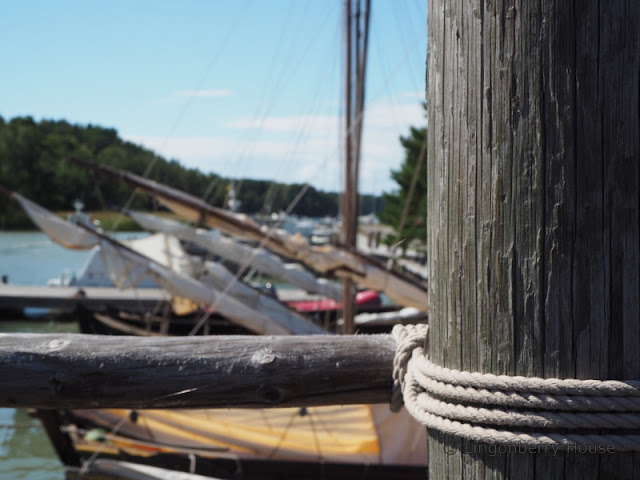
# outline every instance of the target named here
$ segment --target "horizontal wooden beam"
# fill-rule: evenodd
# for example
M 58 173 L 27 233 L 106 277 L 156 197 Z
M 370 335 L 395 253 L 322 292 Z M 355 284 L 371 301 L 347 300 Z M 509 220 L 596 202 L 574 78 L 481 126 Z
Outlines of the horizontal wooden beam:
M 388 402 L 391 394 L 395 341 L 391 335 L 332 336 L 328 335 L 298 336 L 224 336 L 192 337 L 138 337 L 65 334 L 0 334 L 0 407 L 47 408 L 202 408 L 233 407 L 254 408 Z

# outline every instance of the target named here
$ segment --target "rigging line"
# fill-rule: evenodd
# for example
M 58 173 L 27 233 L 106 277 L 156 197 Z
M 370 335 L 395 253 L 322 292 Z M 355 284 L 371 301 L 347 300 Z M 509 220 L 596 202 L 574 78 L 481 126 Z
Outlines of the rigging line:
M 371 101 L 378 97 L 383 89 L 389 90 L 390 80 L 400 71 L 400 67 L 405 63 L 410 52 L 408 50 L 403 57 L 399 59 L 389 71 L 385 77 L 380 88 L 371 96 Z M 354 118 L 353 124 L 349 130 L 344 133 L 351 135 L 353 134 L 354 126 L 361 122 L 364 115 L 371 107 L 363 106 L 363 108 L 359 115 Z M 419 39 L 417 39 L 412 46 L 416 44 Z M 371 103 L 369 101 L 369 106 Z
M 189 334 L 194 336 L 208 320 L 216 308 L 217 303 L 226 296 L 233 286 L 245 273 L 258 252 L 256 252 L 246 259 L 237 271 L 233 278 L 221 293 L 217 300 L 210 306 L 211 309 L 204 314 L 202 318 L 198 321 Z M 310 185 L 306 183 L 287 208 L 285 212 L 285 216 L 278 220 L 267 232 L 263 240 L 259 243 L 259 248 L 262 248 L 273 234 L 281 225 L 284 220 L 291 212 L 304 196 L 310 187 Z M 317 102 L 319 97 L 319 84 L 313 99 Z M 310 115 L 304 120 L 310 124 Z M 295 145 L 299 145 L 302 141 L 298 140 Z M 303 134 L 302 132 L 298 136 L 299 139 Z M 291 157 L 293 157 L 293 153 L 290 153 Z M 239 192 L 236 189 L 236 194 Z
M 106 442 L 99 445 L 96 449 L 86 461 L 84 461 L 80 470 L 80 474 L 83 475 L 87 472 L 89 468 L 99 455 L 105 450 L 107 446 Z M 112 435 L 115 435 L 125 423 L 128 417 L 124 416 L 116 423 L 118 424 L 114 425 L 109 433 Z
M 425 37 L 420 34 L 416 34 L 414 41 L 410 41 L 406 46 L 403 41 L 403 47 L 404 53 L 393 66 L 388 72 L 388 74 L 384 77 L 383 82 L 383 86 L 387 88 L 389 82 L 391 78 L 395 76 L 402 65 L 407 64 L 412 64 L 408 60 L 409 55 L 413 54 L 413 49 L 421 42 L 425 41 Z M 404 28 L 400 31 L 407 31 Z
M 209 318 L 215 309 L 220 300 L 227 295 L 235 283 L 240 279 L 254 259 L 258 252 L 254 251 L 243 263 L 229 283 L 210 307 L 210 310 L 202 317 L 188 334 L 190 336 L 195 335 Z M 263 248 L 266 243 L 273 235 L 284 219 L 275 224 L 272 228 L 268 229 L 265 235 L 258 245 L 259 248 Z M 286 213 L 289 213 L 301 199 L 309 188 L 309 184 L 306 184 L 294 199 Z
M 322 448 L 321 448 L 319 439 L 312 413 L 306 408 L 301 409 L 301 414 L 304 410 L 304 415 L 308 417 L 311 427 L 317 454 L 318 456 L 318 460 L 321 461 L 325 459 L 322 453 Z
M 400 34 L 399 36 L 403 51 L 410 53 L 410 49 L 408 47 L 406 37 L 411 36 L 411 34 L 417 38 L 422 38 L 420 34 L 416 34 L 415 31 L 407 32 L 408 28 L 413 29 L 414 23 L 408 20 L 400 18 L 400 9 L 393 8 L 392 10 L 395 22 L 398 28 L 397 29 Z M 418 87 L 416 83 L 415 67 L 413 62 L 407 62 L 408 67 L 411 72 L 409 76 L 414 87 L 417 91 Z M 418 17 L 422 19 L 427 17 Z
M 288 26 L 290 22 L 290 18 L 292 14 L 293 9 L 288 9 L 288 14 L 287 19 L 283 23 L 279 35 L 279 40 L 277 41 L 277 45 L 282 45 L 284 42 L 284 35 L 288 30 Z M 207 188 L 201 199 L 206 202 L 208 198 L 212 192 L 214 185 L 218 183 L 221 179 L 214 179 Z M 276 55 L 280 52 L 280 47 L 274 49 L 272 54 L 272 58 L 269 64 L 275 64 L 275 59 Z M 262 99 L 266 97 L 267 90 L 266 83 L 263 86 L 263 92 L 261 95 Z
M 210 72 L 215 64 L 218 60 L 232 33 L 237 27 L 246 10 L 245 8 L 240 8 L 234 22 L 230 23 L 223 40 L 206 67 L 202 76 L 196 83 L 194 90 L 199 90 L 209 76 Z M 163 150 L 169 140 L 174 134 L 186 113 L 191 106 L 194 100 L 195 95 L 190 95 L 184 103 L 169 131 L 163 140 L 160 150 Z M 114 223 L 113 227 L 115 230 L 124 216 L 123 211 L 129 208 L 137 193 L 137 189 L 133 189 L 131 194 L 120 214 Z M 143 178 L 147 178 L 150 174 L 155 165 L 160 157 L 155 154 L 153 158 L 144 171 Z M 248 0 L 245 0 L 245 7 Z
M 277 194 L 279 193 L 280 187 L 275 184 L 277 182 L 271 181 L 265 195 L 265 201 L 261 209 L 260 214 L 265 215 L 272 213 L 273 205 L 275 201 Z
M 277 443 L 267 457 L 268 459 L 272 459 L 282 446 L 283 443 L 296 418 L 296 417 L 300 415 L 300 410 L 297 410 L 293 412 L 286 427 L 283 430 Z
M 213 67 L 217 62 L 232 33 L 236 28 L 246 9 L 241 7 L 235 19 L 230 25 L 225 34 L 224 39 L 205 69 L 194 90 L 199 90 L 208 77 Z M 192 94 L 187 99 L 164 139 L 160 149 L 163 150 L 168 141 L 174 134 L 186 113 L 195 99 Z M 115 231 L 125 215 L 123 212 L 129 209 L 137 194 L 137 189 L 134 188 L 131 193 L 125 205 L 120 211 L 113 224 L 112 229 Z M 143 178 L 147 178 L 161 156 L 155 154 L 147 166 L 143 174 Z M 160 307 L 160 300 L 154 308 L 153 311 L 159 311 Z M 245 0 L 244 7 L 249 0 Z
M 312 132 L 314 132 L 313 125 L 315 118 L 311 113 L 316 110 L 316 108 L 319 103 L 319 88 L 317 88 L 314 94 L 312 103 L 307 111 L 307 114 L 303 114 L 303 121 L 302 126 L 299 130 L 293 145 L 289 150 L 286 156 L 284 166 L 288 169 L 296 158 L 301 146 L 304 142 L 304 138 L 309 138 Z M 279 185 L 272 183 L 270 187 L 270 191 L 273 190 L 273 194 L 274 200 L 277 195 L 284 187 L 283 185 Z M 321 169 L 327 163 L 327 157 L 325 157 L 325 161 L 318 164 L 315 170 Z M 293 209 L 286 209 L 290 212 Z
M 265 121 L 270 110 L 273 108 L 275 95 L 266 96 L 267 89 L 265 86 L 265 93 L 263 94 L 263 98 L 271 98 L 271 105 L 268 105 L 263 101 L 264 108 L 262 105 L 258 110 L 264 109 L 264 112 L 261 124 Z M 282 65 L 281 72 L 276 83 L 272 88 L 273 91 L 278 91 L 277 88 L 282 82 L 284 78 L 284 74 L 287 68 L 290 68 L 291 63 Z M 277 196 L 277 191 L 280 187 L 273 182 L 269 188 L 269 195 L 273 197 Z M 212 182 L 202 199 L 206 198 L 206 197 L 213 187 L 214 183 L 221 179 L 217 179 Z M 296 145 L 300 145 L 303 133 L 299 133 Z M 236 192 L 239 193 L 242 186 L 242 182 L 238 182 L 237 185 Z M 293 158 L 295 151 L 294 149 L 293 151 L 289 153 L 289 157 Z M 317 100 L 319 88 L 317 88 L 314 97 Z M 285 28 L 284 27 L 281 33 L 281 38 L 284 37 Z M 310 123 L 310 119 L 306 118 L 306 123 Z M 302 22 L 299 22 L 300 28 L 302 28 Z M 245 155 L 247 148 L 246 148 L 242 155 Z M 241 160 L 245 160 L 244 156 Z M 285 22 L 285 27 L 288 22 Z M 281 49 L 277 49 L 278 52 Z
M 385 77 L 381 85 L 370 98 L 369 106 L 364 106 L 361 112 L 355 118 L 354 125 L 358 125 L 362 120 L 364 116 L 371 108 L 371 103 L 377 98 L 383 90 L 389 91 L 390 81 L 400 70 L 400 68 L 407 59 L 409 52 L 408 50 L 403 57 L 391 68 Z M 392 114 L 394 117 L 394 123 L 398 123 L 395 110 L 392 108 Z M 350 134 L 353 130 L 353 126 L 347 133 Z M 389 97 L 393 99 L 393 98 L 389 93 Z M 377 50 L 378 54 L 381 53 Z M 418 41 L 417 39 L 414 44 Z
M 263 102 L 258 110 L 259 113 L 261 110 L 265 110 L 260 121 L 259 121 L 257 125 L 262 125 L 266 119 L 267 116 L 270 110 L 273 108 L 275 95 L 271 95 L 268 97 L 272 100 L 270 106 Z M 291 68 L 292 63 L 298 63 L 296 62 L 290 62 L 283 65 L 281 69 L 282 73 L 279 75 L 278 80 L 272 88 L 273 91 L 280 91 L 276 88 L 281 84 L 284 77 L 284 73 L 287 68 Z M 241 156 L 243 161 L 245 161 L 247 147 Z M 241 191 L 240 190 L 242 186 L 241 181 L 238 185 L 237 191 Z M 303 24 L 300 22 L 300 28 L 303 28 Z M 312 34 L 311 38 L 315 38 L 317 36 Z M 321 26 L 326 23 L 323 19 Z M 277 188 L 277 186 L 273 185 L 271 186 Z M 320 87 L 320 84 L 317 85 Z
M 313 113 L 317 108 L 320 103 L 320 92 L 322 85 L 317 81 L 311 101 L 303 117 L 303 121 L 302 128 L 299 129 L 296 139 L 293 143 L 293 147 L 289 150 L 285 159 L 284 168 L 288 168 L 296 157 L 296 154 L 303 143 L 304 139 L 309 137 L 311 132 L 313 132 L 313 122 L 314 118 Z M 279 185 L 274 182 L 270 184 L 269 190 L 267 194 L 272 204 L 279 192 L 283 189 L 283 185 Z M 326 172 L 326 167 L 328 157 L 325 157 L 325 161 L 317 163 L 315 171 Z M 323 62 L 318 62 L 318 75 L 315 75 L 316 78 L 320 78 L 319 74 L 323 72 Z M 331 68 L 331 72 L 335 72 L 337 61 L 337 57 L 331 56 L 334 60 Z M 269 201 L 265 201 L 265 207 L 269 205 Z
M 308 135 L 311 130 L 312 121 L 313 119 L 311 114 L 319 103 L 320 91 L 321 85 L 317 82 L 317 87 L 314 92 L 313 99 L 308 110 L 309 115 L 304 115 L 304 125 L 308 125 L 308 129 L 307 127 L 300 129 L 296 141 L 294 142 L 295 148 L 289 151 L 288 156 L 287 165 L 292 162 L 299 147 L 302 143 L 303 138 Z M 323 172 L 327 172 L 326 166 L 328 163 L 329 158 L 333 158 L 334 154 L 332 153 L 325 155 L 322 161 L 317 163 L 316 171 L 319 170 Z M 281 185 L 276 185 L 275 183 L 270 186 L 270 193 L 271 191 L 283 188 Z M 332 55 L 331 58 L 335 59 L 331 71 L 335 72 L 338 58 Z M 322 71 L 322 62 L 318 62 L 318 68 L 321 73 Z M 272 196 L 275 197 L 278 193 L 273 193 Z M 342 118 L 341 113 L 338 118 Z M 339 127 L 339 131 L 342 131 L 341 127 Z M 336 151 L 338 150 L 338 146 L 336 146 Z M 316 74 L 316 78 L 320 77 Z
M 264 108 L 261 104 L 256 115 L 259 119 L 251 126 L 255 129 L 258 129 L 258 137 L 270 113 L 273 109 L 277 102 L 278 95 L 283 93 L 286 89 L 280 87 L 283 82 L 286 74 L 296 66 L 300 65 L 305 57 L 311 46 L 319 36 L 317 31 L 323 29 L 331 9 L 327 8 L 325 17 L 318 23 L 318 27 L 315 32 L 311 34 L 307 33 L 302 37 L 309 40 L 300 50 L 299 57 L 289 62 L 284 63 L 281 68 L 277 79 L 275 83 L 271 88 L 271 95 L 268 95 L 269 103 L 263 101 Z M 240 155 L 240 161 L 244 163 L 247 160 L 249 147 L 255 148 L 255 142 L 251 144 L 247 142 L 243 150 Z M 303 25 L 301 21 L 299 28 L 302 29 Z M 241 191 L 241 184 L 237 189 Z M 260 112 L 261 108 L 264 111 Z
M 411 52 L 407 50 L 404 56 L 399 59 L 388 72 L 384 78 L 380 87 L 375 92 L 371 97 L 372 100 L 375 100 L 381 93 L 383 89 L 389 91 L 389 87 L 390 81 L 400 71 L 400 67 L 406 62 L 408 57 Z M 409 46 L 411 47 L 415 46 L 423 38 L 418 38 Z
M 249 160 L 251 154 L 250 150 L 257 148 L 257 142 L 259 142 L 265 125 L 271 112 L 277 104 L 277 95 L 275 93 L 269 96 L 271 102 L 268 104 L 264 103 L 263 111 L 254 123 L 253 128 L 257 129 L 257 134 L 253 143 L 246 143 L 244 148 L 239 156 L 239 163 L 246 164 Z M 286 89 L 281 87 L 284 81 L 286 70 L 291 68 L 290 64 L 286 65 L 287 69 L 283 68 L 277 82 L 273 87 L 273 91 L 276 92 L 284 91 Z M 240 192 L 244 186 L 241 180 L 238 184 L 238 192 Z M 298 64 L 300 62 L 289 62 Z

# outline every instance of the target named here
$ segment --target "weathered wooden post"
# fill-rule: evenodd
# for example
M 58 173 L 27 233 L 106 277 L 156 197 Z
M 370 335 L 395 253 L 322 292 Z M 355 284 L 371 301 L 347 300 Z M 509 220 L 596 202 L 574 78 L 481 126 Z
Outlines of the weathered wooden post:
M 636 1 L 460 1 L 429 0 L 428 112 L 428 208 L 430 276 L 430 358 L 435 364 L 476 372 L 528 376 L 588 379 L 640 379 L 640 95 L 640 3 Z M 506 452 L 429 430 L 430 478 L 640 478 L 640 453 Z

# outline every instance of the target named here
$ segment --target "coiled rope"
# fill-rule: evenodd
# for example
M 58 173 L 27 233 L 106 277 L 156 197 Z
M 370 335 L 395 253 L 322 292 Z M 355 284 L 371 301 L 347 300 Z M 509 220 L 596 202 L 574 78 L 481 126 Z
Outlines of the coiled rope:
M 434 364 L 427 358 L 424 347 L 428 334 L 428 325 L 396 325 L 392 332 L 397 344 L 393 375 L 395 381 L 390 408 L 395 412 L 404 405 L 413 417 L 428 428 L 474 441 L 494 444 L 551 447 L 560 450 L 569 450 L 579 447 L 587 447 L 592 451 L 640 451 L 640 380 L 612 381 L 565 379 L 548 379 L 474 373 L 445 368 Z

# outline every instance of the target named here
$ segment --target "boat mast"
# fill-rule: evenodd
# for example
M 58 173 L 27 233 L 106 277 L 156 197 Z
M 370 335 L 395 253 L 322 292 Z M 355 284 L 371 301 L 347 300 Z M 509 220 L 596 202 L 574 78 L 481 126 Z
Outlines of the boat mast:
M 361 35 L 361 0 L 357 0 L 355 20 L 355 42 L 352 42 L 354 35 L 352 24 L 352 7 L 351 0 L 345 0 L 345 138 L 345 184 L 342 207 L 343 243 L 350 248 L 356 248 L 358 204 L 358 187 L 360 146 L 364 105 L 364 84 L 368 38 L 368 29 L 370 5 L 370 0 L 365 0 L 364 23 L 364 31 Z M 355 307 L 354 300 L 354 285 L 352 279 L 344 279 L 343 284 L 344 297 L 343 304 L 343 314 L 344 320 L 343 333 L 348 334 L 354 333 L 353 320 Z M 352 87 L 352 75 L 355 71 L 356 84 L 355 93 Z M 355 100 L 355 111 L 351 111 L 353 100 Z M 352 49 L 355 49 L 355 63 L 352 56 Z
M 353 221 L 352 200 L 353 179 L 352 174 L 352 151 L 351 110 L 351 101 L 352 97 L 351 90 L 351 38 L 352 34 L 351 23 L 351 0 L 345 0 L 345 117 L 345 166 L 344 189 L 342 207 L 342 217 L 343 243 L 349 247 L 355 246 L 355 238 Z M 343 329 L 343 334 L 352 334 L 354 330 L 353 326 L 354 308 L 354 286 L 351 279 L 345 278 L 343 282 L 343 316 L 344 320 Z

